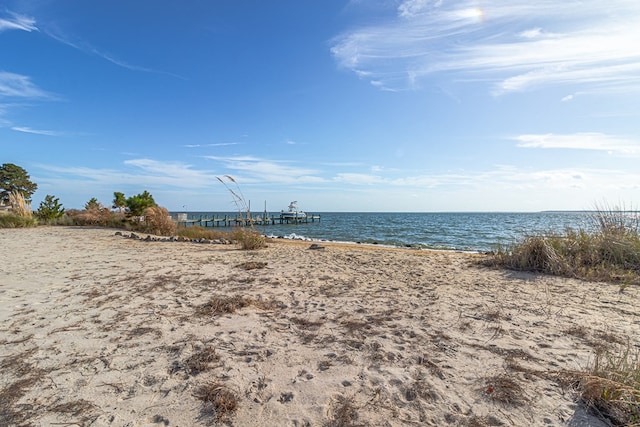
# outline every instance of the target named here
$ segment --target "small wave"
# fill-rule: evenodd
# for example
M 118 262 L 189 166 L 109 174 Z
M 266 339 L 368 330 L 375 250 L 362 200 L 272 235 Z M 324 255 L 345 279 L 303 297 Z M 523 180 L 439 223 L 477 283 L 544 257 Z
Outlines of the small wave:
M 290 233 L 292 234 L 284 235 L 276 235 L 272 234 L 266 235 L 267 238 L 282 239 L 294 240 L 309 241 L 314 241 L 314 239 L 301 235 L 299 235 L 295 233 Z

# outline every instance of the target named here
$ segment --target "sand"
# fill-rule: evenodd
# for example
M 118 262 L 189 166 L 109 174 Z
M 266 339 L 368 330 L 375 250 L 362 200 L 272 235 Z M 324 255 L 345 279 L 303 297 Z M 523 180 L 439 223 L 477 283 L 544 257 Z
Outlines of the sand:
M 42 227 L 35 229 L 0 229 L 0 425 L 185 426 L 213 425 L 256 426 L 426 425 L 487 426 L 601 426 L 597 418 L 586 413 L 572 390 L 559 386 L 557 372 L 585 369 L 599 346 L 638 345 L 640 323 L 637 287 L 621 290 L 614 285 L 483 268 L 475 262 L 480 255 L 320 243 L 324 249 L 309 249 L 311 243 L 274 241 L 264 250 L 243 251 L 234 246 L 175 242 L 146 242 L 115 235 L 116 230 L 66 227 Z M 225 299 L 242 303 L 235 313 L 215 313 L 215 303 L 224 303 Z

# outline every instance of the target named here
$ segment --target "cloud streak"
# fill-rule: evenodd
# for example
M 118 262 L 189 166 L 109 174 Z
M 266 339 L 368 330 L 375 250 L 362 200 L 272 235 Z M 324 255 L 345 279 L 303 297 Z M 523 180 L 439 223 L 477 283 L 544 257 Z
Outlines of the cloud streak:
M 29 32 L 34 31 L 39 31 L 35 24 L 35 19 L 30 17 L 11 12 L 7 12 L 9 16 L 7 17 L 0 17 L 0 32 L 11 30 L 20 30 Z
M 214 156 L 207 156 L 204 158 L 222 163 L 226 169 L 230 170 L 232 174 L 239 173 L 243 174 L 246 181 L 254 183 L 259 182 L 267 182 L 284 184 L 317 183 L 325 182 L 325 179 L 319 176 L 320 171 L 310 168 L 298 167 L 290 165 L 288 161 L 276 161 L 250 156 L 222 157 Z
M 577 84 L 600 89 L 617 90 L 621 88 L 640 90 L 640 33 L 636 29 L 640 14 L 640 3 L 634 0 L 613 0 L 606 2 L 595 0 L 576 2 L 513 0 L 508 2 L 464 0 L 455 2 L 406 0 L 397 9 L 395 15 L 382 24 L 364 27 L 345 32 L 334 39 L 331 50 L 336 62 L 379 87 L 395 90 L 415 88 L 427 77 L 447 73 L 449 78 L 488 82 L 496 95 L 527 90 L 540 86 Z
M 59 136 L 63 135 L 63 133 L 55 131 L 47 130 L 40 130 L 34 129 L 27 127 L 15 126 L 11 128 L 11 129 L 18 132 L 34 134 L 40 135 L 51 136 Z
M 185 79 L 183 77 L 169 72 L 154 69 L 131 64 L 118 58 L 95 47 L 86 41 L 74 40 L 69 36 L 65 35 L 58 29 L 45 27 L 43 31 L 46 35 L 61 43 L 86 54 L 96 56 L 105 60 L 119 67 L 133 71 L 140 72 L 161 74 L 181 79 Z
M 0 71 L 0 99 L 5 98 L 52 98 L 52 95 L 41 89 L 31 81 L 30 77 L 14 73 L 4 71 Z
M 566 134 L 526 134 L 515 137 L 514 140 L 518 141 L 517 147 L 528 148 L 559 149 L 594 150 L 605 151 L 618 154 L 632 156 L 640 156 L 640 144 L 631 140 L 616 136 L 593 132 L 582 132 L 584 133 Z

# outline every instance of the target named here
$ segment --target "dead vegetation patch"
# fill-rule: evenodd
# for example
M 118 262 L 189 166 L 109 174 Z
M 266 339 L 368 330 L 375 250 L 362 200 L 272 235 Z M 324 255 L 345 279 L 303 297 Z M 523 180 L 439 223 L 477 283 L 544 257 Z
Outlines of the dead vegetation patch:
M 351 319 L 341 321 L 341 325 L 346 331 L 350 335 L 358 335 L 371 334 L 372 325 L 365 320 Z
M 2 362 L 0 362 L 0 370 L 4 373 L 11 373 L 16 376 L 20 377 L 30 373 L 33 369 L 32 364 L 27 362 L 30 357 L 38 351 L 38 347 L 35 347 L 7 356 L 3 358 Z
M 597 353 L 605 350 L 611 347 L 612 344 L 625 345 L 627 340 L 614 333 L 600 330 L 594 331 L 589 330 L 583 326 L 574 326 L 564 330 L 563 333 L 577 338 L 583 341 L 587 345 L 593 348 Z
M 432 360 L 426 355 L 418 356 L 416 361 L 418 365 L 424 366 L 428 369 L 430 373 L 436 376 L 441 379 L 445 379 L 445 375 L 443 370 L 439 367 L 437 363 Z
M 414 380 L 408 385 L 404 385 L 401 390 L 404 398 L 407 402 L 411 402 L 419 398 L 431 402 L 438 400 L 438 395 L 432 384 L 431 385 L 424 375 L 424 372 L 419 372 L 414 375 Z
M 33 386 L 39 382 L 39 378 L 35 376 L 30 376 L 17 380 L 0 390 L 0 425 L 10 426 L 11 425 L 30 425 L 26 423 L 31 416 L 30 405 L 18 405 L 17 403 Z
M 21 344 L 32 339 L 34 335 L 30 334 L 23 337 L 10 341 L 4 340 L 0 341 L 0 345 L 19 344 Z
M 184 365 L 187 372 L 191 375 L 197 375 L 211 368 L 213 364 L 217 364 L 220 360 L 220 357 L 212 346 L 207 346 L 191 355 L 185 362 Z
M 473 416 L 467 420 L 466 427 L 496 427 L 506 425 L 501 421 L 493 416 L 485 416 L 481 417 L 477 416 Z
M 61 413 L 69 416 L 78 417 L 82 417 L 83 421 L 88 421 L 92 417 L 92 413 L 97 407 L 93 403 L 88 401 L 84 399 L 80 399 L 74 401 L 58 404 L 48 409 L 52 412 Z M 84 422 L 81 424 L 85 425 Z
M 249 297 L 238 295 L 227 296 L 223 295 L 214 295 L 209 300 L 209 301 L 197 308 L 196 313 L 201 316 L 211 316 L 234 313 L 239 310 L 246 307 L 251 306 L 264 310 L 270 310 L 280 308 L 281 304 L 277 301 L 273 300 L 254 299 Z
M 144 335 L 152 334 L 156 337 L 158 338 L 162 337 L 162 333 L 159 329 L 151 327 L 136 327 L 128 332 L 128 337 L 131 338 L 138 337 Z
M 514 377 L 507 374 L 501 374 L 489 377 L 484 379 L 484 386 L 481 392 L 492 401 L 511 406 L 519 406 L 526 403 L 527 399 L 524 393 L 524 389 Z
M 137 285 L 132 288 L 134 294 L 142 296 L 150 294 L 156 292 L 163 292 L 175 287 L 175 284 L 179 282 L 180 278 L 181 277 L 167 274 L 162 274 L 152 278 L 151 281 L 138 283 Z
M 198 315 L 213 315 L 228 314 L 236 312 L 238 310 L 248 306 L 251 304 L 251 299 L 240 295 L 226 296 L 221 296 L 217 295 L 211 297 L 208 302 L 199 307 L 197 311 Z
M 330 407 L 328 420 L 323 425 L 323 427 L 355 427 L 361 425 L 357 423 L 359 416 L 353 397 L 346 397 L 339 394 L 333 401 Z
M 234 392 L 228 389 L 225 385 L 218 382 L 211 382 L 201 386 L 195 391 L 194 396 L 203 402 L 202 417 L 213 417 L 215 422 L 231 418 L 238 408 L 239 404 L 239 398 Z
M 316 330 L 321 327 L 324 323 L 322 320 L 314 321 L 305 318 L 297 317 L 292 317 L 291 316 L 290 321 L 295 324 L 301 328 L 308 330 Z
M 28 421 L 33 415 L 33 405 L 21 404 L 17 404 L 34 386 L 42 381 L 47 372 L 36 367 L 27 361 L 39 349 L 35 347 L 24 351 L 5 357 L 0 364 L 0 371 L 4 381 L 7 385 L 0 389 L 0 425 L 29 425 Z
M 250 261 L 242 263 L 241 263 L 235 266 L 239 268 L 246 270 L 262 269 L 266 267 L 267 266 L 267 262 L 257 261 Z

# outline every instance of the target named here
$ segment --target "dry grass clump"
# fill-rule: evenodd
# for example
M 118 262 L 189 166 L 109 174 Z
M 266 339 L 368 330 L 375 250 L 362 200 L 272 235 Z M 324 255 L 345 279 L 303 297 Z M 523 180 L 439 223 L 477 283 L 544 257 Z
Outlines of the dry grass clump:
M 245 217 L 251 224 L 251 228 L 239 227 L 231 233 L 232 239 L 239 243 L 243 250 L 251 250 L 260 249 L 266 247 L 266 239 L 263 235 L 253 228 L 253 223 L 251 220 L 250 204 L 244 196 L 236 180 L 231 175 L 223 175 L 225 176 L 216 178 L 225 186 L 232 196 L 234 204 L 235 204 L 241 219 Z M 236 188 L 231 188 L 231 185 Z
M 275 300 L 267 300 L 250 298 L 239 295 L 227 296 L 216 295 L 211 297 L 209 301 L 197 308 L 197 314 L 204 316 L 208 316 L 233 313 L 248 306 L 253 306 L 262 310 L 271 310 L 281 307 L 281 303 Z
M 245 270 L 250 270 L 266 268 L 267 262 L 257 261 L 248 261 L 250 262 L 245 262 L 237 265 L 236 267 L 241 268 Z
M 198 308 L 198 314 L 203 315 L 213 315 L 228 314 L 236 312 L 236 311 L 252 304 L 252 300 L 243 296 L 237 295 L 231 296 L 212 296 L 208 302 Z
M 215 351 L 213 347 L 208 346 L 195 353 L 188 358 L 185 362 L 185 367 L 187 371 L 190 375 L 196 375 L 207 370 L 214 364 L 220 361 L 220 357 Z
M 564 234 L 529 236 L 511 248 L 501 248 L 489 259 L 484 262 L 489 265 L 500 266 L 515 270 L 539 272 L 568 277 L 617 283 L 622 287 L 640 284 L 640 235 L 638 225 L 640 221 L 640 215 L 619 210 L 598 211 L 593 215 L 594 231 L 577 230 L 567 229 Z
M 614 425 L 640 425 L 640 350 L 632 350 L 628 347 L 617 353 L 607 350 L 602 350 L 596 353 L 593 363 L 587 370 L 581 372 L 569 371 L 561 373 L 561 381 L 566 384 L 571 384 L 579 391 L 581 400 L 588 406 L 610 421 Z
M 175 235 L 177 227 L 166 208 L 159 206 L 145 208 L 143 215 L 146 228 L 146 231 L 150 233 L 165 236 Z
M 322 425 L 325 427 L 353 427 L 359 425 L 357 423 L 359 416 L 357 409 L 354 403 L 354 397 L 347 397 L 339 395 L 332 404 L 329 419 Z
M 37 221 L 34 219 L 30 204 L 25 199 L 21 192 L 15 191 L 9 194 L 9 202 L 11 206 L 11 211 L 8 213 L 0 215 L 0 228 L 15 228 L 32 227 L 37 225 Z
M 84 399 L 77 400 L 56 405 L 50 408 L 50 411 L 60 413 L 77 417 L 82 415 L 86 416 L 97 408 L 94 404 Z
M 194 396 L 203 402 L 203 415 L 213 416 L 216 422 L 225 419 L 229 418 L 234 414 L 237 409 L 239 404 L 239 400 L 238 396 L 221 383 L 215 382 L 211 382 L 200 387 L 195 391 Z
M 266 247 L 266 237 L 256 230 L 251 228 L 249 229 L 243 227 L 239 227 L 231 233 L 232 240 L 238 242 L 243 250 L 251 250 L 260 249 Z
M 31 218 L 33 214 L 30 203 L 25 200 L 23 193 L 18 191 L 14 191 L 9 194 L 9 204 L 11 205 L 11 209 L 14 215 L 24 218 Z
M 18 403 L 31 389 L 43 380 L 46 372 L 36 366 L 28 361 L 39 349 L 35 347 L 25 351 L 7 356 L 0 361 L 0 371 L 4 376 L 3 380 L 4 384 L 0 391 L 0 425 L 4 426 L 15 425 L 31 425 L 27 422 L 32 415 L 33 405 Z
M 499 374 L 485 379 L 484 381 L 485 385 L 482 392 L 493 401 L 507 405 L 518 406 L 524 404 L 527 400 L 524 394 L 524 390 L 520 384 L 516 380 L 513 376 L 506 374 Z
M 5 214 L 0 214 L 0 228 L 16 228 L 33 227 L 37 226 L 37 222 L 35 218 L 32 217 L 28 218 L 16 215 L 9 213 Z
M 93 208 L 82 210 L 77 210 L 73 209 L 66 212 L 66 216 L 71 217 L 71 221 L 74 225 L 85 226 L 109 226 L 113 224 L 115 215 L 108 208 L 100 207 L 93 207 Z
M 231 240 L 229 233 L 227 232 L 216 230 L 212 228 L 207 228 L 200 226 L 178 226 L 176 232 L 177 235 L 191 239 L 200 239 L 202 238 L 210 240 L 225 239 Z

